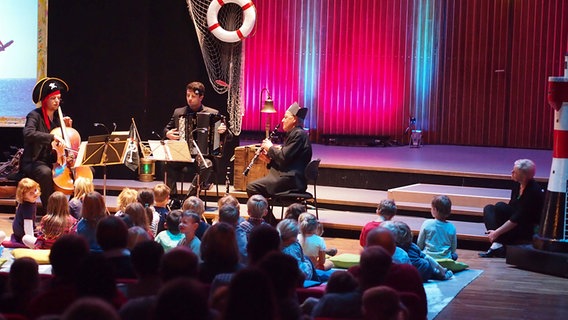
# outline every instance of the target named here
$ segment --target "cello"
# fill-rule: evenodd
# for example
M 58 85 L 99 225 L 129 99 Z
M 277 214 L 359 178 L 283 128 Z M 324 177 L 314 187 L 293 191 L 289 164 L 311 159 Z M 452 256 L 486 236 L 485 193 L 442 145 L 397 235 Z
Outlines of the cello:
M 77 130 L 66 126 L 62 115 L 61 107 L 58 108 L 58 115 L 62 126 L 52 129 L 50 133 L 60 138 L 63 142 L 63 143 L 55 139 L 52 146 L 57 153 L 57 160 L 53 165 L 52 174 L 55 190 L 60 191 L 68 195 L 72 195 L 74 190 L 74 180 L 79 177 L 83 177 L 92 180 L 93 178 L 93 174 L 90 167 L 84 166 L 72 167 L 81 142 L 81 138 Z

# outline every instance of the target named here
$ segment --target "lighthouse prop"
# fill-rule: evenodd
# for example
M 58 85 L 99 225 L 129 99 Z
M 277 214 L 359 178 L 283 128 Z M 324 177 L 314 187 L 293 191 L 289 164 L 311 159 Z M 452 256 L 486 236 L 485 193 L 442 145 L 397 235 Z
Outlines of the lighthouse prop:
M 564 56 L 564 77 L 548 77 L 548 102 L 554 111 L 553 157 L 544 206 L 541 217 L 540 228 L 538 234 L 534 236 L 532 244 L 507 246 L 506 263 L 528 270 L 568 278 L 568 215 L 567 211 L 568 165 L 568 53 Z
M 548 82 L 548 102 L 554 110 L 553 158 L 552 160 L 551 169 L 539 233 L 534 239 L 533 243 L 534 247 L 538 249 L 557 252 L 568 253 L 568 221 L 567 190 L 568 186 L 567 182 L 568 178 L 568 52 L 565 56 L 564 77 L 549 77 Z

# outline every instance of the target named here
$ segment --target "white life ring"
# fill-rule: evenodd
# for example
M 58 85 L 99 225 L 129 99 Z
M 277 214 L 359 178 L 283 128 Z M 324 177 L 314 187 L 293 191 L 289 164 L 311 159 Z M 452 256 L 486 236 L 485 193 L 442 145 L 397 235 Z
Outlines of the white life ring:
M 247 37 L 254 27 L 256 19 L 256 10 L 252 1 L 248 0 L 212 0 L 207 11 L 207 22 L 210 32 L 217 38 L 222 41 L 232 43 L 240 41 Z M 238 30 L 230 31 L 223 29 L 220 25 L 217 18 L 219 11 L 223 5 L 228 3 L 234 3 L 238 5 L 242 8 L 244 17 L 242 25 Z

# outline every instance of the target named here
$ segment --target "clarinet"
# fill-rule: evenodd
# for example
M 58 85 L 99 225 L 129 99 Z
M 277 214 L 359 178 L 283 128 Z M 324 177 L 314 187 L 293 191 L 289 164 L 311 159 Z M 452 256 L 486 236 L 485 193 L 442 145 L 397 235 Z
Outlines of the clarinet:
M 249 164 L 246 168 L 243 173 L 243 175 L 247 176 L 254 163 L 256 160 L 260 155 L 262 151 L 262 148 L 259 147 L 256 151 L 254 156 Z M 280 123 L 278 123 L 274 129 L 269 135 L 268 139 L 270 139 L 271 140 L 277 132 L 280 126 Z

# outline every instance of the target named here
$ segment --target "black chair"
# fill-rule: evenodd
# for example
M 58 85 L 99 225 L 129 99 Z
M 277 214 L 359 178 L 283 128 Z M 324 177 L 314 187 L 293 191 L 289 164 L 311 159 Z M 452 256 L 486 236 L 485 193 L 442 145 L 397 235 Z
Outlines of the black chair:
M 271 198 L 272 206 L 281 206 L 281 220 L 283 217 L 284 207 L 294 203 L 302 203 L 307 205 L 310 201 L 315 208 L 316 214 L 316 218 L 320 219 L 318 215 L 317 194 L 317 180 L 319 173 L 319 165 L 322 159 L 315 159 L 310 162 L 305 169 L 304 174 L 308 185 L 313 184 L 313 194 L 307 191 L 303 192 L 293 191 L 289 191 L 278 193 Z

